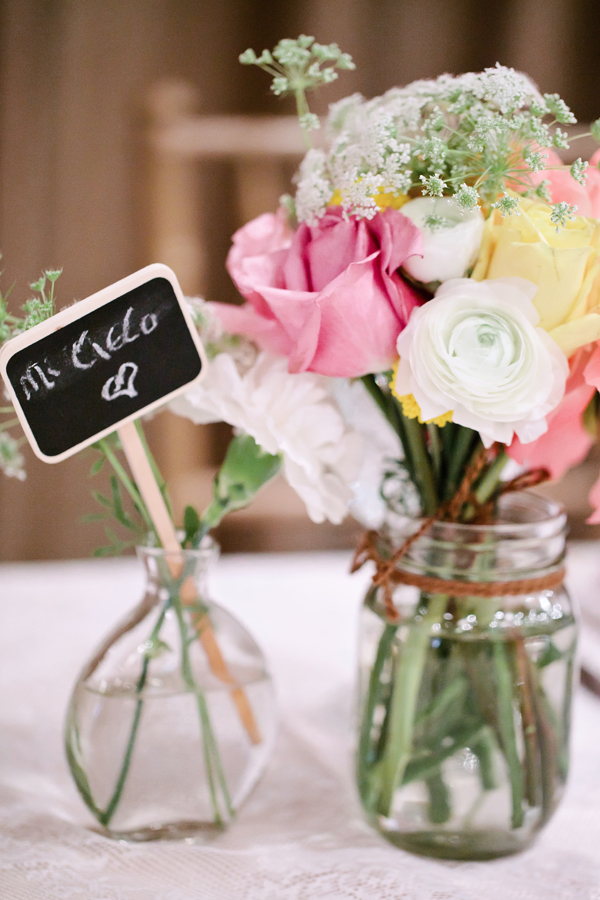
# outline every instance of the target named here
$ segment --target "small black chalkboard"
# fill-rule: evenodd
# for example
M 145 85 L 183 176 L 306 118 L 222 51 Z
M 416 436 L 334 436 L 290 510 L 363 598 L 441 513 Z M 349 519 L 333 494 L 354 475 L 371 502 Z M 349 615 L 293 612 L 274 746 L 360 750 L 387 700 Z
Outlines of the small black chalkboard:
M 0 354 L 0 368 L 17 413 L 35 453 L 46 462 L 58 462 L 175 396 L 197 379 L 203 368 L 204 353 L 174 274 L 167 266 L 155 263 L 66 309 L 7 343 Z

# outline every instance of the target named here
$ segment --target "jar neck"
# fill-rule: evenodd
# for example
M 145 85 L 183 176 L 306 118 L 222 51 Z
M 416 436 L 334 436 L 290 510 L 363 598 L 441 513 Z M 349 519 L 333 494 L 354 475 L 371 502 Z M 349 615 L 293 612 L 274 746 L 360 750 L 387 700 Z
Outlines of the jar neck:
M 566 515 L 561 505 L 539 494 L 524 491 L 500 497 L 496 521 L 490 525 L 477 525 L 435 521 L 410 547 L 399 563 L 401 569 L 418 574 L 425 573 L 441 578 L 477 581 L 489 581 L 534 578 L 561 566 L 565 550 L 566 530 Z M 397 548 L 420 528 L 423 519 L 397 518 L 393 532 L 389 530 L 383 537 L 393 548 Z
M 219 546 L 210 538 L 205 538 L 198 549 L 183 549 L 179 552 L 167 551 L 162 548 L 150 547 L 140 545 L 136 549 L 137 555 L 145 570 L 147 593 L 155 594 L 166 600 L 173 591 L 177 591 L 186 580 L 193 579 L 199 595 L 206 595 L 208 571 L 219 555 Z

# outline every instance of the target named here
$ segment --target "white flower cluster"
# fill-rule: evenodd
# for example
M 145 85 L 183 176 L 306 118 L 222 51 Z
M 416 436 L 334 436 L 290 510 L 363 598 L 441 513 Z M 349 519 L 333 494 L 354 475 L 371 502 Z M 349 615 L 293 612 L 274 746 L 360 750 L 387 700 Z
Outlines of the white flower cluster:
M 542 95 L 528 77 L 509 68 L 498 65 L 479 73 L 469 73 L 459 76 L 443 75 L 435 80 L 418 81 L 368 101 L 357 93 L 331 106 L 328 121 L 328 148 L 326 152 L 310 150 L 299 172 L 296 201 L 298 220 L 312 223 L 321 216 L 330 199 L 336 195 L 346 214 L 369 218 L 377 214 L 377 193 L 406 194 L 413 186 L 432 196 L 459 194 L 462 208 L 472 208 L 480 197 L 495 197 L 510 184 L 510 170 L 514 167 L 515 179 L 520 180 L 529 160 L 531 170 L 540 171 L 545 165 L 545 156 L 536 153 L 537 146 L 564 146 L 565 134 L 542 121 L 548 115 L 560 123 L 570 123 L 575 119 L 566 105 L 555 95 Z M 514 144 L 524 147 L 522 157 L 515 163 Z M 467 182 L 479 184 L 477 190 L 468 187 Z M 492 172 L 504 173 L 495 177 Z

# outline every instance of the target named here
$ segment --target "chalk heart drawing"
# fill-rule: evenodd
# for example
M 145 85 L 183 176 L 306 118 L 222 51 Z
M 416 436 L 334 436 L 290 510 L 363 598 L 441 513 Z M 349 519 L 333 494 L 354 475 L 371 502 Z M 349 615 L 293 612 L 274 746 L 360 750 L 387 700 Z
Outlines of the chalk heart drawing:
M 101 395 L 103 399 L 110 401 L 122 396 L 137 397 L 138 393 L 134 386 L 134 382 L 138 371 L 138 366 L 133 362 L 126 362 L 121 365 L 116 375 L 107 380 L 102 389 Z

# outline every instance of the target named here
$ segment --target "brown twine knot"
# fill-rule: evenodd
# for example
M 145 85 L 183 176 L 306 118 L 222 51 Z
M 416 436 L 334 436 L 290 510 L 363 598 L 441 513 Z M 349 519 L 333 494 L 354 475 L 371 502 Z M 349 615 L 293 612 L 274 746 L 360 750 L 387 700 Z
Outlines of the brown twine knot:
M 541 577 L 500 582 L 471 582 L 447 579 L 412 573 L 400 569 L 396 566 L 410 548 L 436 521 L 456 522 L 465 504 L 471 504 L 475 510 L 474 524 L 491 524 L 495 501 L 503 494 L 519 491 L 541 484 L 550 478 L 550 473 L 544 468 L 530 470 L 500 485 L 494 496 L 483 504 L 478 501 L 472 489 L 494 449 L 482 447 L 467 468 L 462 481 L 453 497 L 439 507 L 436 513 L 424 519 L 419 528 L 403 542 L 390 558 L 383 557 L 379 551 L 379 534 L 372 530 L 365 532 L 359 542 L 351 566 L 352 573 L 358 570 L 369 560 L 374 562 L 376 570 L 372 580 L 373 587 L 382 587 L 386 611 L 391 621 L 399 621 L 399 615 L 392 599 L 393 588 L 398 582 L 414 586 L 427 593 L 445 593 L 455 596 L 475 596 L 486 597 L 533 592 L 558 586 L 563 583 L 565 571 L 562 566 Z

